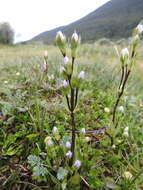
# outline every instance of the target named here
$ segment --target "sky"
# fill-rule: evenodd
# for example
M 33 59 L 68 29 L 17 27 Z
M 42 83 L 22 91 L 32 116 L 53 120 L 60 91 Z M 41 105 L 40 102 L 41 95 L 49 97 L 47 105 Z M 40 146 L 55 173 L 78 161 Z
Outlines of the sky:
M 89 13 L 93 11 L 105 3 L 109 1 L 110 0 L 0 0 L 0 22 L 9 22 L 15 32 L 15 37 L 16 35 L 15 41 L 24 41 L 30 39 L 40 33 L 43 32 L 50 30 L 57 27 L 69 24 L 85 16 Z

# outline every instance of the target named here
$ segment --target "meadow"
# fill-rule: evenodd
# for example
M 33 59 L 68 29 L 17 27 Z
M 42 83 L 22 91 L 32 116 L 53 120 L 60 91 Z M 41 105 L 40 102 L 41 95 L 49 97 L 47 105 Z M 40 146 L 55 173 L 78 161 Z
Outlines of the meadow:
M 71 147 L 71 118 L 65 95 L 65 91 L 61 90 L 60 86 L 62 75 L 59 68 L 63 65 L 63 58 L 57 46 L 34 44 L 6 46 L 0 45 L 0 151 L 0 189 L 3 190 L 65 190 L 106 190 L 110 189 L 123 190 L 139 190 L 143 189 L 143 98 L 143 45 L 142 41 L 137 49 L 137 55 L 136 62 L 132 70 L 128 81 L 116 111 L 116 125 L 112 122 L 113 110 L 117 97 L 121 74 L 121 66 L 120 59 L 117 52 L 129 45 L 129 41 L 124 39 L 124 43 L 103 42 L 99 41 L 91 44 L 81 44 L 78 48 L 74 71 L 75 75 L 84 70 L 85 76 L 81 83 L 76 107 L 74 111 L 75 115 L 76 143 L 75 155 L 77 162 L 71 165 L 69 151 Z M 46 73 L 42 68 L 45 59 L 45 55 L 48 67 Z M 70 46 L 66 55 L 70 56 Z M 43 53 L 47 51 L 46 55 Z

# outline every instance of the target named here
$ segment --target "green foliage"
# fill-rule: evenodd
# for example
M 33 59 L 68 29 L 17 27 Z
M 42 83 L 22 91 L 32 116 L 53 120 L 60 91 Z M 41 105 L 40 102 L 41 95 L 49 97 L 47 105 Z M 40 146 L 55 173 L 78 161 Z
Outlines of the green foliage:
M 0 23 L 0 43 L 3 44 L 12 44 L 14 40 L 14 32 L 9 23 L 5 22 L 4 23 Z

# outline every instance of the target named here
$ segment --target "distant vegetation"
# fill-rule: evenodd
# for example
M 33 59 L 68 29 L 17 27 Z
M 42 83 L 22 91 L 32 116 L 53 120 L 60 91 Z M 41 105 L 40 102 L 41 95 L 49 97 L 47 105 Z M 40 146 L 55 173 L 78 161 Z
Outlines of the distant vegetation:
M 80 34 L 83 42 L 89 42 L 102 38 L 106 37 L 105 38 L 115 39 L 125 38 L 130 36 L 133 28 L 143 19 L 143 1 L 141 0 L 111 0 L 104 5 L 99 8 L 86 16 L 83 18 L 75 22 L 68 25 L 53 29 L 54 30 L 43 32 L 31 40 L 34 41 L 42 41 L 42 42 L 50 44 L 54 42 L 54 38 L 57 32 L 60 30 L 66 34 L 68 36 L 70 36 L 76 28 L 76 31 Z
M 0 23 L 0 43 L 3 44 L 12 44 L 14 40 L 14 32 L 12 28 L 8 22 L 2 22 L 4 23 Z

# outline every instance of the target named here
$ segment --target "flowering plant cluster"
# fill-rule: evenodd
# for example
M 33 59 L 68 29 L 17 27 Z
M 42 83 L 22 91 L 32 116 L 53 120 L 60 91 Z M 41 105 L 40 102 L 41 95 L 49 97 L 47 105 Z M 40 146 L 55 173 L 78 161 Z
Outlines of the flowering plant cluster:
M 31 155 L 28 157 L 28 161 L 31 166 L 33 170 L 33 175 L 37 179 L 41 179 L 45 181 L 48 179 L 51 179 L 51 187 L 53 184 L 55 189 L 79 189 L 79 187 L 83 187 L 90 190 L 90 184 L 95 183 L 91 188 L 94 187 L 100 188 L 103 184 L 100 184 L 98 180 L 95 182 L 98 177 L 101 178 L 99 174 L 100 172 L 106 176 L 106 171 L 102 170 L 103 162 L 102 157 L 106 156 L 109 162 L 109 166 L 116 164 L 116 160 L 121 165 L 121 158 L 122 158 L 120 150 L 117 149 L 123 145 L 128 138 L 130 134 L 130 130 L 128 126 L 123 129 L 121 140 L 115 140 L 114 138 L 119 135 L 118 130 L 113 136 L 105 130 L 106 137 L 111 139 L 111 146 L 110 146 L 104 142 L 101 150 L 97 148 L 97 144 L 99 136 L 102 135 L 101 133 L 97 134 L 97 141 L 90 136 L 87 135 L 87 131 L 83 128 L 79 131 L 77 130 L 76 115 L 76 109 L 78 101 L 80 87 L 85 77 L 85 72 L 81 71 L 77 74 L 75 71 L 75 67 L 77 55 L 77 51 L 80 43 L 80 38 L 76 32 L 74 32 L 70 40 L 70 56 L 68 49 L 66 36 L 60 31 L 56 34 L 56 43 L 63 57 L 63 63 L 60 69 L 62 79 L 58 87 L 62 91 L 67 103 L 68 110 L 70 114 L 70 130 L 63 134 L 58 127 L 53 127 L 52 132 L 48 134 L 44 141 L 45 145 L 45 152 L 40 152 L 40 156 L 35 157 Z M 115 129 L 118 125 L 116 117 L 116 113 L 117 109 L 122 115 L 125 111 L 124 105 L 119 106 L 119 103 L 123 94 L 129 77 L 136 59 L 137 53 L 137 49 L 139 42 L 141 33 L 143 32 L 143 25 L 139 24 L 134 30 L 131 44 L 130 48 L 124 47 L 119 55 L 121 64 L 121 77 L 119 83 L 117 95 L 114 107 L 113 108 L 113 113 L 108 107 L 104 107 L 104 114 L 112 115 L 112 123 Z M 128 183 L 124 185 L 126 187 L 130 186 L 132 182 L 131 180 L 135 181 L 140 174 L 140 172 L 134 179 L 132 174 L 128 171 L 124 171 L 122 177 Z M 45 72 L 48 72 L 47 56 L 47 52 L 45 55 Z M 106 183 L 107 187 L 113 187 L 114 190 L 117 187 L 115 183 L 111 182 L 110 184 Z M 108 154 L 111 153 L 113 158 Z M 93 135 L 96 135 L 95 130 Z M 96 167 L 99 165 L 101 167 Z

